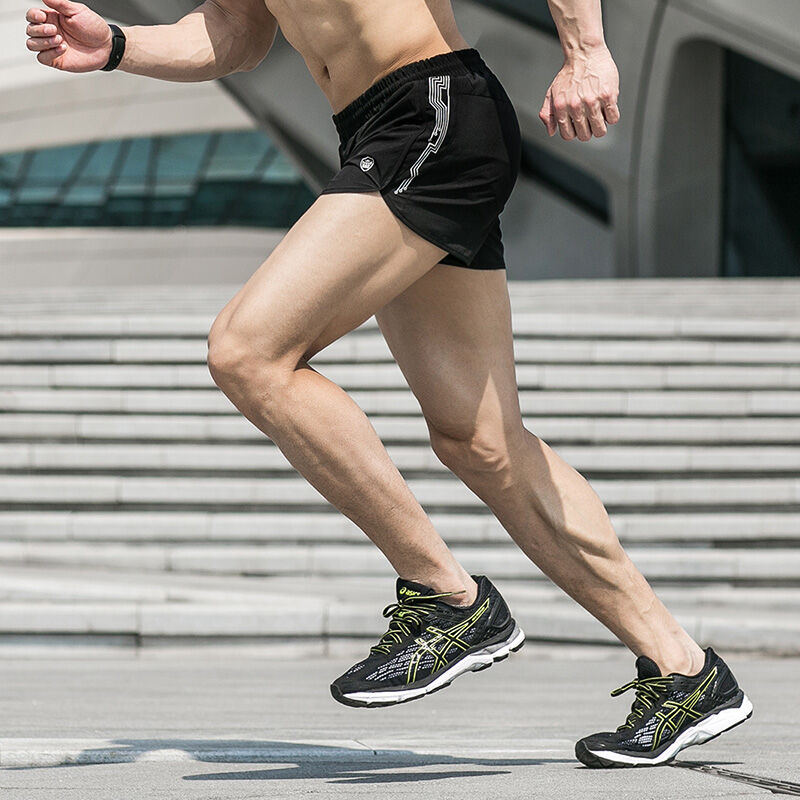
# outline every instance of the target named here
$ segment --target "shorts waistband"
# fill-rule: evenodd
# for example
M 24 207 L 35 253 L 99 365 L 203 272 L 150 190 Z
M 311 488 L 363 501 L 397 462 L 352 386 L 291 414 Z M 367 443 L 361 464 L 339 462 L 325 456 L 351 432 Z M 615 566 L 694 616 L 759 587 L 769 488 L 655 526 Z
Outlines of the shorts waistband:
M 378 110 L 387 96 L 400 84 L 413 80 L 426 78 L 437 74 L 460 75 L 468 74 L 478 68 L 487 68 L 477 49 L 469 48 L 449 52 L 407 64 L 381 78 L 337 114 L 333 115 L 333 120 L 341 140 L 346 141 Z

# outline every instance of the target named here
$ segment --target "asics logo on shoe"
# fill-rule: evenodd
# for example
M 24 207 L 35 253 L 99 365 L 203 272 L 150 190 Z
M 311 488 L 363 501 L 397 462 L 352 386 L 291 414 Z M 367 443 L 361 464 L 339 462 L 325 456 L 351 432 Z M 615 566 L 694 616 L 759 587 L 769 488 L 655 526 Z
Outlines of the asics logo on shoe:
M 449 662 L 448 655 L 453 648 L 460 652 L 464 652 L 470 648 L 470 644 L 461 638 L 485 614 L 489 607 L 490 600 L 488 596 L 475 612 L 455 626 L 444 630 L 431 626 L 427 627 L 426 632 L 434 636 L 430 639 L 419 637 L 415 640 L 418 648 L 409 662 L 406 678 L 408 684 L 413 683 L 417 678 L 418 669 L 421 661 L 427 655 L 433 656 L 434 664 L 434 669 L 442 668 Z
M 362 171 L 367 172 L 374 166 L 374 159 L 368 156 L 361 159 L 360 163 L 360 167 Z
M 695 707 L 717 676 L 717 667 L 715 666 L 699 686 L 689 695 L 681 701 L 667 700 L 663 703 L 663 707 L 656 714 L 660 721 L 654 733 L 652 749 L 657 749 L 665 737 L 671 737 L 688 721 L 697 720 L 703 716 L 702 712 L 695 711 Z
M 420 592 L 413 590 L 406 588 L 408 587 L 402 586 L 398 591 L 398 595 L 415 596 L 420 596 Z

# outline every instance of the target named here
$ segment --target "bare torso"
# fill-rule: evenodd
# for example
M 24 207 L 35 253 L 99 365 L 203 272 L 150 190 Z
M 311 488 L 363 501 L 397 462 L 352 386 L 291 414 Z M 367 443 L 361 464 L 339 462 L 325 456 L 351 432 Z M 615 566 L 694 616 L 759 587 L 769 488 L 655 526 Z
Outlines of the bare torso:
M 458 30 L 449 0 L 265 0 L 268 9 L 276 18 L 284 36 L 303 57 L 314 79 L 325 94 L 335 112 L 339 111 L 377 80 L 397 68 L 411 62 L 468 46 Z

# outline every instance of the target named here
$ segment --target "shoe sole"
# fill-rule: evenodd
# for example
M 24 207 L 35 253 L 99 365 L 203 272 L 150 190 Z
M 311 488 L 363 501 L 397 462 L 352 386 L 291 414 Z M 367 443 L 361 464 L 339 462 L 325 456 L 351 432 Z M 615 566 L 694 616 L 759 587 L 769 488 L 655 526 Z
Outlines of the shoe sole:
M 458 677 L 468 672 L 475 672 L 489 668 L 493 664 L 507 658 L 511 653 L 521 649 L 525 641 L 525 633 L 516 625 L 507 639 L 466 655 L 439 674 L 434 680 L 424 686 L 387 691 L 371 691 L 348 693 L 340 693 L 335 686 L 331 686 L 331 693 L 338 702 L 354 707 L 374 708 L 390 706 L 412 701 L 433 693 L 448 686 Z
M 691 746 L 704 744 L 743 723 L 752 716 L 753 706 L 747 696 L 743 695 L 740 706 L 724 709 L 703 719 L 680 734 L 670 746 L 657 756 L 650 758 L 633 756 L 608 750 L 593 751 L 580 741 L 576 746 L 576 757 L 585 765 L 592 768 L 624 767 L 633 766 L 653 766 L 662 765 L 674 759 L 680 751 Z

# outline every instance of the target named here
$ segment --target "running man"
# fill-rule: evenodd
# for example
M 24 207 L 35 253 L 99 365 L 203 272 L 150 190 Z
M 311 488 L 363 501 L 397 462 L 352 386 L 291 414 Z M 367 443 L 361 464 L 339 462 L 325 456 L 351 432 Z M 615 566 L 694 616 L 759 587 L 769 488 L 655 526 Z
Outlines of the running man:
M 523 425 L 520 413 L 499 215 L 515 183 L 520 157 L 520 132 L 512 104 L 496 77 L 460 34 L 448 0 L 209 0 L 173 25 L 111 27 L 87 6 L 67 0 L 44 0 L 47 7 L 28 10 L 28 47 L 44 65 L 73 73 L 112 69 L 172 81 L 206 81 L 258 66 L 269 51 L 278 28 L 301 55 L 332 108 L 340 140 L 341 169 L 265 262 L 218 315 L 209 334 L 208 366 L 216 383 L 247 418 L 274 441 L 294 467 L 333 505 L 358 525 L 382 551 L 397 573 L 396 602 L 385 610 L 389 628 L 365 658 L 332 683 L 333 698 L 351 706 L 376 707 L 418 698 L 444 687 L 460 674 L 489 666 L 523 645 L 524 637 L 499 592 L 485 576 L 471 576 L 458 564 L 387 454 L 370 422 L 349 396 L 307 364 L 312 356 L 373 315 L 423 411 L 435 453 L 491 510 L 524 553 L 558 585 L 612 631 L 637 657 L 637 677 L 618 691 L 636 690 L 631 713 L 615 732 L 598 733 L 578 741 L 575 755 L 589 767 L 665 763 L 685 747 L 706 741 L 749 718 L 753 708 L 726 665 L 710 648 L 703 651 L 678 624 L 622 549 L 604 507 L 587 482 Z M 548 91 L 540 115 L 549 134 L 584 141 L 601 136 L 619 119 L 617 69 L 603 38 L 600 0 L 549 0 L 564 52 L 564 64 Z

